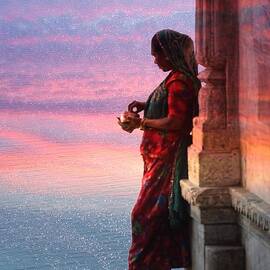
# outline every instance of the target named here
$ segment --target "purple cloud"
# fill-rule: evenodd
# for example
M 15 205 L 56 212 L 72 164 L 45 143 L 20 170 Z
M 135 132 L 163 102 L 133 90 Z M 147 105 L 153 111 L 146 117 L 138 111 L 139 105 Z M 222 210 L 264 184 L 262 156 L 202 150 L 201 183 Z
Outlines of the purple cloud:
M 194 1 L 185 0 L 181 1 L 175 0 L 164 1 L 136 0 L 131 2 L 126 0 L 112 1 L 82 0 L 78 1 L 54 0 L 23 0 L 21 1 L 5 1 L 0 3 L 0 8 L 3 15 L 0 21 L 0 50 L 1 54 L 0 67 L 0 77 L 2 98 L 0 108 L 9 108 L 48 109 L 70 108 L 75 110 L 76 106 L 82 108 L 109 109 L 117 96 L 141 96 L 152 88 L 162 76 L 153 64 L 150 54 L 150 39 L 155 32 L 163 28 L 170 28 L 190 34 L 193 38 L 194 32 Z

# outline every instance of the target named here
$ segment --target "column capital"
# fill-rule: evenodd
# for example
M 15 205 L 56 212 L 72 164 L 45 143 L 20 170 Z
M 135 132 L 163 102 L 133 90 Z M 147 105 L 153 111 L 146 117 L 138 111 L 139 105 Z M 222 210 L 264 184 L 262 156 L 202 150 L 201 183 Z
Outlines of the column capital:
M 180 181 L 181 188 L 182 192 L 182 195 L 187 202 L 191 205 L 200 207 L 201 208 L 212 208 L 227 207 L 231 207 L 231 197 L 229 189 L 224 187 L 200 187 L 195 185 L 190 181 L 186 179 Z

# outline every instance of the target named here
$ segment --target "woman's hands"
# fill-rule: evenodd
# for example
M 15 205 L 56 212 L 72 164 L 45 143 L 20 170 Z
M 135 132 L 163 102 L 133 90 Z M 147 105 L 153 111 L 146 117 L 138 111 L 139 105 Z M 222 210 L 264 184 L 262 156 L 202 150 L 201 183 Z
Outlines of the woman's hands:
M 130 133 L 135 129 L 140 127 L 141 122 L 142 120 L 139 115 L 139 114 L 128 111 L 127 113 L 127 111 L 123 113 L 119 119 L 118 117 L 118 124 L 120 125 L 122 129 Z
M 129 104 L 128 107 L 128 111 L 125 111 L 122 115 L 121 113 L 121 117 L 118 117 L 118 123 L 121 127 L 124 130 L 130 133 L 135 129 L 140 127 L 142 119 L 140 117 L 138 113 L 144 110 L 145 106 L 145 102 L 140 102 L 135 100 Z
M 145 102 L 141 102 L 134 100 L 136 101 L 131 102 L 128 106 L 128 111 L 131 112 L 138 113 L 144 110 L 145 106 Z

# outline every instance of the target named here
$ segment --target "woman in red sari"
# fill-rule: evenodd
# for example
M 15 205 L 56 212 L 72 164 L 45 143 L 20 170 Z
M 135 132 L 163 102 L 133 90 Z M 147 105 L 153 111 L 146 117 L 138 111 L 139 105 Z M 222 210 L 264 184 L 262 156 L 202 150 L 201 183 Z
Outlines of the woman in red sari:
M 119 122 L 123 129 L 131 132 L 135 127 L 144 130 L 140 149 L 144 164 L 144 170 L 141 189 L 136 203 L 131 213 L 132 239 L 128 260 L 129 270 L 168 270 L 179 267 L 189 267 L 191 263 L 190 258 L 188 224 L 188 207 L 181 195 L 179 183 L 180 179 L 187 178 L 187 147 L 191 142 L 190 133 L 192 129 L 192 119 L 198 112 L 198 104 L 197 99 L 200 82 L 197 78 L 197 66 L 194 55 L 193 42 L 189 36 L 167 29 L 157 32 L 152 39 L 151 52 L 155 59 L 155 63 L 165 72 L 170 71 L 168 75 L 152 93 L 146 102 L 133 101 L 128 107 L 129 111 L 124 113 L 124 117 L 129 121 L 123 125 Z M 140 118 L 137 113 L 144 110 L 144 117 Z

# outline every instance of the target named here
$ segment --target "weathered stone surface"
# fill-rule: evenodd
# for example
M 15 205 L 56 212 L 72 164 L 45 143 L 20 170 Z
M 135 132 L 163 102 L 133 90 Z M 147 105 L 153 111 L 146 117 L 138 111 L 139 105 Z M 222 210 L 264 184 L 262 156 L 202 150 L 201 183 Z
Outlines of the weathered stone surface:
M 270 132 L 262 125 L 258 125 L 255 130 L 251 120 L 246 120 L 250 123 L 241 122 L 245 126 L 245 130 L 243 130 L 241 138 L 242 154 L 241 160 L 243 183 L 244 186 L 253 193 L 257 195 L 269 204 L 270 204 L 270 143 Z
M 226 104 L 223 102 L 226 100 L 225 81 L 225 71 L 223 70 L 215 69 L 210 66 L 206 66 L 206 69 L 200 73 L 198 77 L 202 82 L 202 87 L 199 92 L 200 108 L 200 113 L 199 118 L 201 121 L 203 126 L 203 130 L 214 130 L 221 129 L 226 127 Z
M 222 245 L 230 244 L 234 245 L 232 248 L 231 253 L 236 252 L 234 256 L 238 256 L 238 248 L 235 249 L 235 245 L 238 240 L 240 236 L 239 231 L 234 226 L 236 225 L 226 225 L 222 226 L 218 225 L 212 226 L 214 225 L 203 225 L 193 219 L 191 225 L 191 239 L 192 261 L 192 270 L 204 270 L 208 269 L 206 266 L 209 259 L 206 255 L 206 247 L 210 245 L 219 245 L 219 247 L 225 247 Z M 228 246 L 225 246 L 227 253 L 228 251 Z M 225 241 L 223 244 L 222 240 L 224 236 Z M 219 268 L 210 268 L 213 269 L 219 270 Z M 232 269 L 228 268 L 226 269 Z
M 202 88 L 199 95 L 200 111 L 199 117 L 194 119 L 193 144 L 189 151 L 189 181 L 181 181 L 182 195 L 191 204 L 192 228 L 192 242 L 193 270 L 203 270 L 244 269 L 244 259 L 245 255 L 239 239 L 239 227 L 234 223 L 238 214 L 237 220 L 242 227 L 242 243 L 247 251 L 246 264 L 246 270 L 269 269 L 270 261 L 269 207 L 270 199 L 270 141 L 270 64 L 269 51 L 270 47 L 269 0 L 224 0 L 196 0 L 196 49 L 198 62 L 206 68 L 199 76 L 202 82 Z M 237 189 L 229 189 L 230 186 L 236 186 L 242 183 L 249 190 L 259 196 Z M 236 211 L 231 218 L 229 208 L 232 203 Z
M 191 206 L 191 217 L 199 222 L 199 223 L 204 224 L 229 224 L 236 223 L 237 221 L 237 214 L 231 207 L 223 208 L 200 208 L 197 206 Z
M 203 151 L 199 152 L 194 146 L 190 146 L 188 154 L 189 154 L 189 177 L 190 181 L 191 181 L 199 186 L 204 187 L 208 186 L 211 187 L 216 187 L 221 186 L 223 187 L 228 186 L 232 186 L 236 185 L 240 183 L 240 159 L 238 150 L 234 151 L 221 153 L 222 152 L 211 152 Z
M 268 270 L 270 263 L 270 234 L 267 232 L 260 229 L 255 225 L 250 220 L 243 216 L 240 217 L 239 222 L 242 228 L 241 232 L 242 238 L 242 244 L 245 249 L 246 253 L 246 270 Z
M 242 215 L 246 217 L 263 230 L 268 231 L 269 231 L 270 227 L 270 205 L 264 201 L 254 194 L 249 192 L 242 188 L 230 188 L 230 190 L 232 198 L 232 204 L 235 210 Z
M 235 150 L 239 150 L 239 143 L 238 132 L 234 129 L 230 128 L 222 129 L 217 130 L 219 131 L 207 130 L 203 130 L 203 126 L 201 122 L 202 121 L 199 117 L 194 120 L 195 126 L 192 131 L 193 135 L 193 145 L 197 150 L 198 151 L 203 151 L 201 150 L 217 153 L 230 152 Z
M 201 208 L 216 207 L 230 207 L 231 205 L 231 196 L 229 191 L 227 188 L 209 187 L 201 187 L 194 185 L 191 181 L 187 180 L 182 180 L 180 182 L 182 193 L 182 195 L 186 201 L 187 200 L 191 205 L 195 205 Z
M 206 260 L 205 270 L 244 270 L 245 268 L 244 261 L 245 253 L 243 247 L 235 246 L 206 246 L 205 250 L 205 254 Z
M 240 235 L 239 226 L 235 224 L 223 224 L 225 225 L 219 224 L 213 224 L 209 225 L 205 225 L 204 227 L 205 243 L 207 245 L 219 245 L 223 246 L 224 245 L 235 245 L 240 244 Z
M 232 31 L 237 23 L 237 7 L 235 4 L 236 1 L 212 0 L 196 0 L 196 43 L 197 59 L 200 64 L 204 66 L 212 66 L 216 68 L 224 67 L 226 60 L 227 56 L 232 55 L 231 47 L 235 42 L 235 31 Z M 229 41 L 231 46 L 227 46 Z
M 203 225 L 202 225 L 197 222 L 198 221 L 192 220 L 191 233 L 191 241 L 192 261 L 192 270 L 204 270 L 205 259 L 204 255 L 205 249 L 204 234 Z
M 269 0 L 239 0 L 239 59 L 239 119 L 241 135 L 240 139 L 242 156 L 242 174 L 244 186 L 249 190 L 263 199 L 270 204 L 270 139 L 270 64 L 270 34 L 269 16 L 270 4 Z

